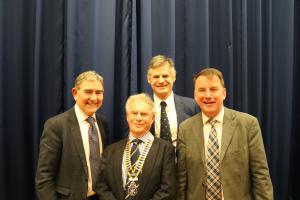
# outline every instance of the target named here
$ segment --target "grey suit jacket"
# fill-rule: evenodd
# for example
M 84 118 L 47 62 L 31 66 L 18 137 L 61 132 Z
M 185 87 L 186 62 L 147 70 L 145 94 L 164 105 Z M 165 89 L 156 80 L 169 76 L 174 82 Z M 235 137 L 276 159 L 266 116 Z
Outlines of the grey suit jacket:
M 177 116 L 177 121 L 178 125 L 186 119 L 198 113 L 199 113 L 200 110 L 194 99 L 186 97 L 181 96 L 174 94 L 174 99 Z M 155 123 L 153 123 L 151 127 L 150 131 L 154 136 L 155 134 Z
M 71 108 L 70 110 L 51 118 L 45 122 L 44 128 L 40 143 L 40 150 L 36 176 L 36 191 L 38 199 L 43 200 L 69 199 L 76 200 L 86 199 L 88 179 L 88 171 L 80 129 L 76 116 L 74 108 Z M 104 134 L 108 134 L 108 126 L 104 118 L 99 115 L 96 115 L 97 122 L 102 136 L 103 146 L 106 144 L 106 138 Z
M 171 200 L 175 199 L 175 155 L 174 148 L 172 145 L 161 139 L 155 138 L 145 161 L 140 178 L 140 184 L 137 196 L 135 196 L 134 200 Z M 124 192 L 122 176 L 122 163 L 125 146 L 129 138 L 126 138 L 107 147 L 104 152 L 102 161 L 101 170 L 99 177 L 100 180 L 97 186 L 97 193 L 99 196 L 100 200 L 124 200 Z
M 220 159 L 221 165 L 221 175 L 223 194 L 225 200 L 273 200 L 273 189 L 268 167 L 263 141 L 259 124 L 256 118 L 248 114 L 225 108 Z M 178 200 L 205 200 L 206 174 L 206 162 L 204 145 L 203 128 L 202 115 L 199 113 L 181 124 L 179 128 L 178 143 L 178 164 L 177 168 L 178 186 Z

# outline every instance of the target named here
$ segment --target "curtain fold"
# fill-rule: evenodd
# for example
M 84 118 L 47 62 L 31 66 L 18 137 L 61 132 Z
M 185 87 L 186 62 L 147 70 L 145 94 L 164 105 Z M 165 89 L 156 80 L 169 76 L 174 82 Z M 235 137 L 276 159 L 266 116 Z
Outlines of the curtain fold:
M 110 125 L 111 133 L 109 137 L 111 142 L 119 140 L 126 134 L 127 126 L 124 107 L 128 96 L 138 92 L 152 92 L 146 78 L 148 62 L 153 55 L 164 54 L 173 58 L 177 72 L 175 87 L 175 93 L 193 98 L 193 74 L 207 66 L 218 67 L 224 74 L 228 95 L 225 103 L 228 107 L 249 113 L 257 117 L 260 121 L 276 198 L 280 200 L 299 200 L 299 192 L 295 186 L 299 165 L 295 161 L 299 148 L 297 144 L 299 137 L 297 133 L 300 109 L 299 104 L 299 30 L 299 0 L 243 0 L 239 1 L 225 0 L 163 0 L 140 1 L 134 0 L 112 0 L 108 1 L 88 0 L 61 0 L 53 1 L 29 0 L 25 2 L 21 0 L 1 0 L 0 5 L 0 162 L 0 191 L 2 199 L 34 199 L 34 178 L 39 142 L 45 120 L 73 106 L 74 102 L 71 92 L 75 77 L 81 72 L 89 69 L 98 71 L 104 78 L 104 104 L 100 110 L 106 117 Z

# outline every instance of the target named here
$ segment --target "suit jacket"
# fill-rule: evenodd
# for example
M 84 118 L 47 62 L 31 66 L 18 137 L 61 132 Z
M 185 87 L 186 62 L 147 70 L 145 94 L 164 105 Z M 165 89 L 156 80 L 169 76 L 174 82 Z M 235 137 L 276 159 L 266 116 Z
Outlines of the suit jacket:
M 38 199 L 43 200 L 68 199 L 77 200 L 86 199 L 88 184 L 88 169 L 80 129 L 75 112 L 74 108 L 71 109 L 50 119 L 45 122 L 44 128 L 40 143 L 40 150 L 36 176 L 36 190 Z M 102 116 L 96 115 L 97 122 L 101 133 L 102 141 L 104 147 L 106 138 L 104 134 L 108 134 L 108 125 Z
M 177 117 L 177 121 L 178 125 L 186 119 L 198 113 L 199 113 L 200 110 L 194 99 L 186 97 L 181 96 L 174 94 L 175 110 L 176 108 Z M 155 134 L 155 123 L 153 123 L 151 127 L 150 131 L 154 136 Z
M 256 118 L 248 114 L 225 108 L 220 158 L 221 177 L 224 200 L 273 200 L 273 188 L 269 172 L 263 141 L 259 124 Z M 199 113 L 181 124 L 179 128 L 177 178 L 178 176 L 178 200 L 198 200 L 205 199 L 206 180 L 206 162 L 204 144 L 203 128 L 202 115 Z
M 149 151 L 142 169 L 142 173 L 139 177 L 140 181 L 139 184 L 140 184 L 138 192 L 134 199 L 137 200 L 171 200 L 175 199 L 175 156 L 174 147 L 167 142 L 159 138 L 155 138 Z M 100 200 L 124 200 L 124 192 L 122 176 L 122 163 L 124 151 L 128 138 L 122 140 L 107 147 L 103 153 L 103 157 L 98 185 L 97 186 L 97 193 L 99 196 Z

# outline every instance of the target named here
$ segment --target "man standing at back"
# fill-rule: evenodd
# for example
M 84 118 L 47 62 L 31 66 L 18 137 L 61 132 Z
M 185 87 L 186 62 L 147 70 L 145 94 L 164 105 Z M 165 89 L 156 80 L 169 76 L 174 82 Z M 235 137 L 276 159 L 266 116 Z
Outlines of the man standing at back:
M 153 91 L 153 97 L 155 104 L 155 108 L 157 112 L 155 116 L 155 122 L 152 126 L 150 132 L 156 136 L 164 139 L 176 146 L 177 140 L 177 132 L 179 124 L 186 119 L 194 115 L 200 111 L 194 99 L 180 96 L 173 93 L 173 86 L 176 79 L 176 71 L 174 65 L 174 63 L 172 59 L 162 55 L 157 55 L 152 58 L 150 62 L 148 67 L 147 78 L 150 85 Z
M 88 71 L 82 73 L 76 78 L 75 85 L 72 91 L 73 96 L 76 103 L 74 107 L 63 113 L 53 117 L 46 121 L 40 143 L 40 151 L 36 176 L 36 189 L 38 200 L 44 200 L 67 199 L 74 200 L 97 200 L 98 198 L 94 190 L 97 180 L 100 164 L 100 157 L 103 150 L 105 137 L 108 133 L 108 125 L 102 116 L 95 113 L 102 105 L 104 89 L 103 78 L 94 71 Z

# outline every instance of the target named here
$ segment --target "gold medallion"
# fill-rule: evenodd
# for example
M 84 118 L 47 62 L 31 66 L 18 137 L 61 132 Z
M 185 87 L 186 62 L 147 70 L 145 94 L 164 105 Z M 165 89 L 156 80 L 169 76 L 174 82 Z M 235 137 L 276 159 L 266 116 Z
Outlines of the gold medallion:
M 126 199 L 130 196 L 132 197 L 136 195 L 138 192 L 137 188 L 140 186 L 135 183 L 137 182 L 132 181 L 131 180 L 128 184 L 127 194 L 125 198 Z

